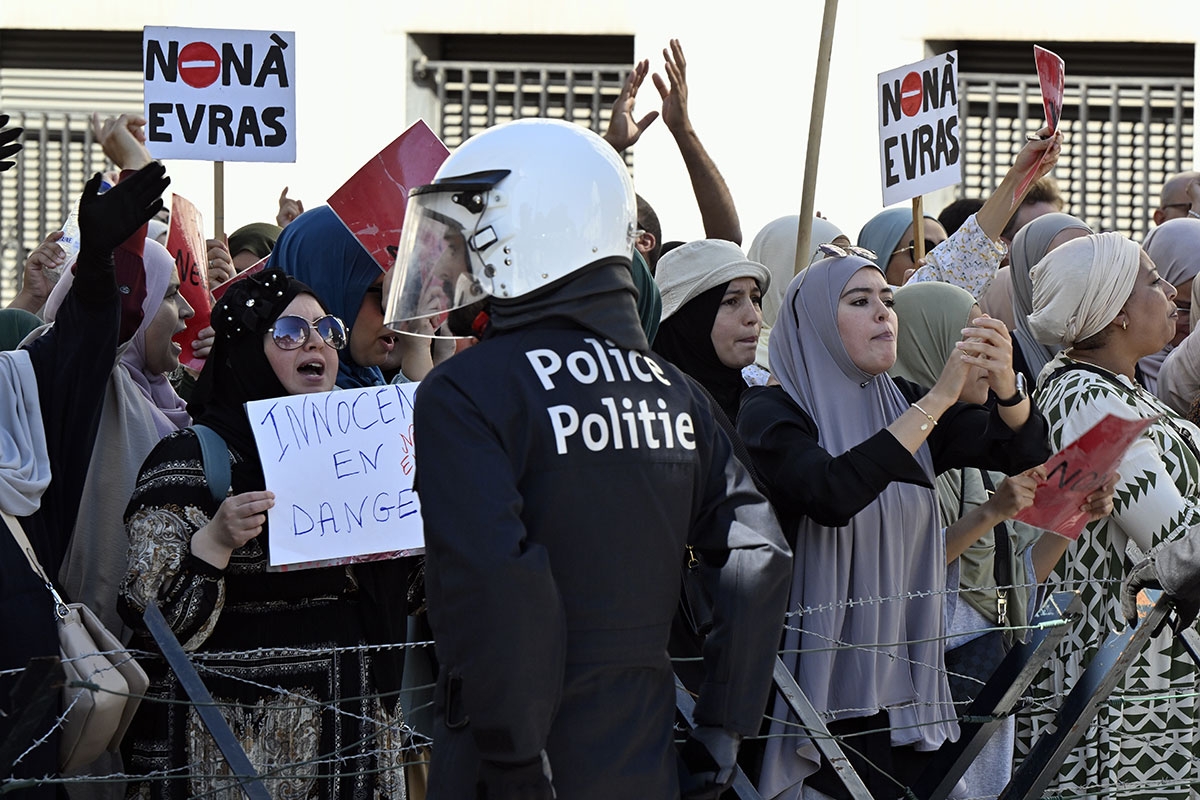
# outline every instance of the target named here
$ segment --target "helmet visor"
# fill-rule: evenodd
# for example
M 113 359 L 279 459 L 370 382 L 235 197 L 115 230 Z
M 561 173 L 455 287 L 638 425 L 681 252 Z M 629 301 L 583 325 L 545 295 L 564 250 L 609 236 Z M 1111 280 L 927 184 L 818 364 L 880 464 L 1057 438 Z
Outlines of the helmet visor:
M 488 294 L 475 275 L 475 267 L 480 261 L 477 253 L 473 259 L 470 250 L 481 247 L 480 220 L 486 211 L 489 191 L 508 174 L 507 170 L 475 174 L 414 189 L 410 194 L 397 256 L 396 273 L 391 283 L 385 313 L 385 323 L 388 328 L 404 334 L 438 338 L 462 338 L 451 333 L 446 323 L 450 313 L 487 299 Z

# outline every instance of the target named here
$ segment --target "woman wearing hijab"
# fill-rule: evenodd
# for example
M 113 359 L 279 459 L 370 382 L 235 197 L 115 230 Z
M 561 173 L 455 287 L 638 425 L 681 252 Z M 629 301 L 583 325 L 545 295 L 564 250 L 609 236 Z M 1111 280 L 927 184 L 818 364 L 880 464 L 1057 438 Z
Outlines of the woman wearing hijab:
M 1132 564 L 1200 524 L 1200 454 L 1195 450 L 1200 431 L 1135 382 L 1138 360 L 1161 350 L 1176 334 L 1175 288 L 1161 278 L 1150 258 L 1132 241 L 1116 233 L 1100 233 L 1071 241 L 1053 250 L 1033 268 L 1033 310 L 1028 323 L 1040 342 L 1060 352 L 1041 373 L 1037 395 L 1050 423 L 1051 445 L 1057 450 L 1078 438 L 1109 414 L 1129 419 L 1156 418 L 1120 461 L 1112 516 L 1092 523 L 1070 547 L 1051 578 L 1058 587 L 1079 592 L 1085 608 L 1084 619 L 1071 628 L 1035 684 L 1039 697 L 1027 722 L 1034 738 L 1045 731 L 1061 698 L 1074 686 L 1109 631 L 1125 628 L 1118 588 L 1127 562 Z M 1110 796 L 1118 786 L 1122 797 L 1186 798 L 1200 776 L 1195 755 L 1199 743 L 1195 665 L 1169 631 L 1163 631 L 1139 654 L 1085 736 L 1061 768 L 1053 793 Z
M 1064 553 L 1069 540 L 1012 520 L 1017 513 L 1033 503 L 1039 481 L 1046 477 L 1042 465 L 1011 477 L 970 467 L 948 470 L 938 475 L 936 483 L 942 523 L 946 528 L 947 565 L 957 566 L 959 595 L 951 603 L 946 657 L 952 692 L 960 716 L 990 674 L 955 674 L 968 666 L 953 666 L 955 649 L 998 628 L 1010 628 L 1002 634 L 1009 643 L 1024 637 L 1018 631 L 1030 621 L 1038 605 L 1035 591 Z M 890 373 L 922 385 L 933 385 L 967 325 L 983 313 L 972 297 L 963 289 L 943 283 L 928 282 L 905 286 L 895 292 L 894 306 L 899 322 L 897 360 Z M 1015 736 L 1015 719 L 1009 716 L 988 741 L 959 783 L 968 790 L 962 797 L 996 797 L 1011 779 Z M 988 372 L 972 366 L 958 399 L 981 405 L 989 400 Z M 1088 509 L 1097 516 L 1111 512 L 1112 486 L 1089 497 Z M 998 582 L 996 568 L 998 545 L 1006 548 L 1006 558 L 1000 559 L 1002 579 Z M 1008 611 L 1002 619 L 997 613 L 999 597 L 1003 597 Z M 989 654 L 1002 657 L 1004 650 L 997 645 Z
M 179 293 L 180 280 L 174 259 L 161 244 L 146 238 L 141 266 L 123 265 L 116 270 L 121 288 L 142 293 L 141 319 L 132 338 L 124 344 L 110 374 L 94 450 L 83 492 L 82 506 L 89 511 L 78 518 L 59 577 L 73 600 L 86 603 L 110 630 L 123 638 L 128 638 L 116 609 L 118 588 L 125 574 L 128 543 L 124 527 L 124 510 L 143 461 L 161 438 L 191 423 L 184 404 L 166 377 L 179 367 L 179 347 L 171 340 L 193 315 L 193 309 Z M 68 272 L 54 288 L 46 305 L 47 321 L 54 322 L 61 302 L 74 280 Z
M 1190 330 L 1190 314 L 1193 281 L 1200 269 L 1200 219 L 1186 217 L 1167 221 L 1153 229 L 1144 241 L 1143 248 L 1158 269 L 1161 277 L 1176 288 L 1178 313 L 1176 320 L 1176 334 L 1163 350 L 1139 360 L 1142 383 L 1148 391 L 1162 397 L 1158 384 L 1161 367 L 1171 352 L 1179 346 Z
M 784 631 L 783 659 L 834 735 L 849 738 L 849 757 L 875 797 L 893 797 L 919 774 L 929 754 L 957 734 L 949 689 L 942 669 L 946 557 L 933 482 L 938 471 L 969 465 L 1017 473 L 1046 459 L 1045 421 L 1018 388 L 1010 365 L 1008 336 L 1001 323 L 984 317 L 973 321 L 931 390 L 886 374 L 896 360 L 896 319 L 884 271 L 868 259 L 848 254 L 822 259 L 791 281 L 769 348 L 777 385 L 749 389 L 737 424 L 796 552 L 790 606 L 795 615 Z M 767 740 L 759 788 L 766 798 L 819 798 L 840 792 L 836 772 L 822 765 L 813 742 L 780 721 Z M 988 369 L 989 385 L 1004 402 L 991 410 L 956 400 L 972 365 Z M 777 704 L 770 716 L 786 721 L 785 706 Z
M 747 252 L 748 260 L 766 265 L 772 278 L 762 294 L 762 322 L 755 362 L 746 371 L 747 381 L 753 385 L 766 385 L 770 372 L 768 349 L 770 332 L 776 321 L 785 291 L 796 271 L 796 252 L 799 218 L 797 214 L 778 218 L 767 224 L 754 238 Z M 845 238 L 844 234 L 835 224 L 821 217 L 813 217 L 810 242 L 812 251 L 804 262 L 803 267 L 820 257 L 819 244 L 836 243 L 839 237 Z
M 890 285 L 899 286 L 905 284 L 905 271 L 917 268 L 913 250 L 913 217 L 911 208 L 906 206 L 886 209 L 878 213 L 863 226 L 858 235 L 858 246 L 869 250 L 876 254 L 875 261 L 884 271 Z M 924 252 L 928 253 L 949 237 L 936 218 L 926 215 L 924 221 Z
M 1180 415 L 1200 425 L 1200 341 L 1200 337 L 1189 335 L 1166 357 L 1159 374 L 1159 384 L 1157 394 L 1160 399 Z M 1193 280 L 1191 290 L 1190 307 L 1196 307 L 1200 302 L 1200 284 Z M 1197 318 L 1191 318 L 1191 331 L 1197 330 Z
M 37 316 L 23 309 L 10 307 L 5 309 L 0 309 L 0 352 L 16 350 L 29 333 L 41 326 L 42 322 Z
M 663 313 L 652 349 L 669 360 L 703 386 L 731 424 L 736 421 L 740 399 L 747 386 L 741 371 L 754 361 L 757 351 L 763 293 L 769 289 L 772 277 L 764 265 L 748 260 L 736 244 L 724 240 L 706 239 L 685 244 L 662 256 L 654 277 L 662 295 Z
M 349 328 L 349 345 L 341 355 L 336 384 L 341 389 L 384 384 L 381 368 L 396 345 L 397 334 L 383 325 L 383 290 L 384 272 L 328 206 L 322 206 L 302 213 L 283 230 L 268 261 L 268 267 L 277 267 L 306 284 L 327 304 L 332 314 L 345 321 Z
M 1042 344 L 1029 328 L 1028 317 L 1033 311 L 1033 288 L 1030 270 L 1052 250 L 1071 240 L 1092 234 L 1092 229 L 1082 220 L 1064 213 L 1055 212 L 1040 216 L 1021 228 L 1014 237 L 1010 257 L 1011 298 L 1016 326 L 1013 330 L 1014 362 L 1030 386 L 1035 385 L 1044 366 L 1056 356 L 1057 350 Z
M 18 350 L 0 354 L 0 509 L 17 517 L 47 575 L 56 576 L 78 515 L 84 480 L 94 444 L 94 422 L 104 401 L 106 381 L 118 343 L 120 297 L 114 272 L 114 249 L 136 232 L 162 205 L 161 195 L 169 182 L 161 165 L 155 162 L 104 195 L 98 195 L 99 173 L 86 185 L 80 203 L 81 249 L 74 268 L 74 285 L 61 304 L 55 329 Z M 5 529 L 0 536 L 0 617 L 4 622 L 0 685 L 0 738 L 8 737 L 16 720 L 13 706 L 24 698 L 11 696 L 20 673 L 31 658 L 59 655 L 52 596 L 17 548 L 16 540 Z M 57 773 L 58 730 L 51 715 L 9 777 L 40 777 Z M 26 790 L 30 797 L 56 797 L 55 785 L 46 783 Z
M 275 497 L 265 489 L 262 468 L 244 403 L 255 400 L 331 390 L 338 371 L 338 350 L 346 344 L 346 330 L 306 286 L 273 268 L 232 285 L 212 311 L 216 342 L 197 383 L 190 409 L 196 422 L 215 430 L 226 442 L 231 463 L 231 492 L 219 505 L 212 497 L 197 436 L 191 428 L 164 438 L 145 461 L 126 514 L 130 562 L 121 591 L 122 614 L 135 632 L 135 645 L 157 651 L 141 619 L 149 599 L 155 599 L 185 650 L 205 654 L 207 687 L 229 715 L 259 773 L 269 772 L 273 797 L 402 797 L 399 748 L 384 743 L 397 697 L 377 690 L 374 655 L 359 648 L 366 640 L 368 608 L 349 569 L 332 567 L 280 573 L 267 573 L 269 537 L 265 516 Z M 131 774 L 175 773 L 172 780 L 150 780 L 134 789 L 152 797 L 192 797 L 230 786 L 216 743 L 202 731 L 194 709 L 176 705 L 187 697 L 171 670 L 152 660 L 146 667 L 153 681 L 128 737 Z

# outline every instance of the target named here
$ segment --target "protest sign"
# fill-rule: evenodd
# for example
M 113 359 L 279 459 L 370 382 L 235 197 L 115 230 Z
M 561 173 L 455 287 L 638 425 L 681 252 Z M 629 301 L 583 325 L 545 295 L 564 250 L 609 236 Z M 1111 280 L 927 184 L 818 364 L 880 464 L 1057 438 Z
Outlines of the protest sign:
M 203 368 L 204 360 L 196 358 L 192 349 L 192 341 L 196 339 L 199 332 L 210 325 L 211 303 L 207 273 L 207 253 L 206 242 L 202 232 L 203 222 L 201 213 L 192 203 L 175 193 L 172 203 L 167 243 L 166 247 L 174 258 L 180 279 L 180 294 L 194 310 L 194 316 L 188 320 L 186 329 L 172 338 L 182 349 L 180 360 L 181 364 L 197 371 Z
M 959 139 L 957 83 L 958 79 L 957 50 L 879 74 L 878 93 L 883 203 L 888 206 L 960 182 L 964 154 Z
M 1039 484 L 1034 504 L 1017 514 L 1014 519 L 1042 529 L 1052 531 L 1073 540 L 1077 538 L 1088 521 L 1088 515 L 1080 509 L 1086 498 L 1109 480 L 1127 450 L 1158 417 L 1131 420 L 1109 414 L 1075 441 L 1046 462 L 1047 478 Z
M 384 271 L 389 270 L 394 264 L 410 188 L 431 183 L 437 170 L 449 155 L 449 151 L 421 119 L 408 129 L 361 168 L 327 200 L 329 206 Z
M 1063 102 L 1065 82 L 1065 64 L 1062 58 L 1053 52 L 1034 45 L 1035 62 L 1041 90 L 1045 115 L 1051 136 L 1058 130 Z M 1045 159 L 1045 151 L 1037 163 L 1024 177 L 1014 195 L 1014 199 L 1023 195 Z
M 146 145 L 153 157 L 221 161 L 292 162 L 296 161 L 295 74 L 294 32 L 279 31 L 254 31 L 169 27 L 145 27 L 143 39 L 144 108 L 148 123 Z
M 276 494 L 275 505 L 269 512 L 269 562 L 273 567 L 313 563 L 343 563 L 371 554 L 412 552 L 424 546 L 419 500 L 412 487 L 415 466 L 413 442 L 413 399 L 417 383 L 288 396 L 245 404 L 261 459 L 267 488 Z

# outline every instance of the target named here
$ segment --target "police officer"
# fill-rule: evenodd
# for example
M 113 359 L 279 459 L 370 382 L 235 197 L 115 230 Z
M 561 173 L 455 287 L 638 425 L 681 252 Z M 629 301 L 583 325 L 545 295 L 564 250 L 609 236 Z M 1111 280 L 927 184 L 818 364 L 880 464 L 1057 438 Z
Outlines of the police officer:
M 398 330 L 438 330 L 449 311 L 490 297 L 490 324 L 482 342 L 439 365 L 418 388 L 415 404 L 416 477 L 425 528 L 428 611 L 440 664 L 429 798 L 671 798 L 680 795 L 680 778 L 672 737 L 674 678 L 665 648 L 680 594 L 680 563 L 687 547 L 705 562 L 715 619 L 704 648 L 706 676 L 695 707 L 696 729 L 684 748 L 683 790 L 686 797 L 714 797 L 731 781 L 740 737 L 757 732 L 769 688 L 790 577 L 790 554 L 771 509 L 735 458 L 703 395 L 681 372 L 652 354 L 638 320 L 630 263 L 637 231 L 634 190 L 624 165 L 600 136 L 570 123 L 533 118 L 496 126 L 463 143 L 444 163 L 432 184 L 412 190 L 386 319 Z

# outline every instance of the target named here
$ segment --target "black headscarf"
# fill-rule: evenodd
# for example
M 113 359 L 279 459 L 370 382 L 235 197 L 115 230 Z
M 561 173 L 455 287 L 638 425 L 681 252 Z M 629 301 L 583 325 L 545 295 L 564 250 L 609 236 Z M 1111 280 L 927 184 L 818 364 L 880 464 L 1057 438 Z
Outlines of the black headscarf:
M 271 268 L 233 283 L 212 310 L 211 323 L 216 335 L 216 342 L 197 380 L 188 409 L 195 423 L 210 427 L 222 436 L 228 445 L 246 457 L 252 457 L 257 452 L 250 424 L 244 408 L 246 402 L 288 395 L 266 356 L 263 337 L 287 306 L 300 294 L 311 294 L 325 308 L 319 297 L 305 284 L 287 275 L 279 268 Z
M 702 292 L 661 323 L 652 348 L 703 386 L 722 409 L 730 421 L 736 421 L 741 396 L 747 386 L 740 369 L 728 367 L 721 362 L 712 343 L 711 333 L 716 316 L 730 282 L 726 282 Z

